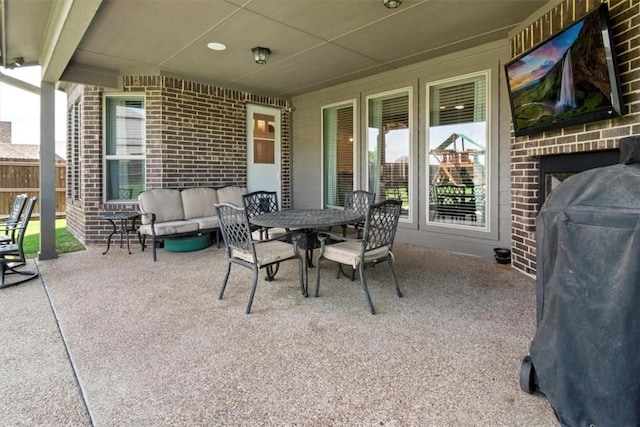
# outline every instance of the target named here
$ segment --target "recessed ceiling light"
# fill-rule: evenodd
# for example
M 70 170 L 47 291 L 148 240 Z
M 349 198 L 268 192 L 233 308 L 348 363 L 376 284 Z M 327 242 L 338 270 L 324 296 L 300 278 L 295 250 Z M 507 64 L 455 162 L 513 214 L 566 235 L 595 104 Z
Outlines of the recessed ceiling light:
M 216 42 L 212 42 L 207 44 L 207 47 L 210 49 L 218 51 L 221 51 L 226 49 L 226 47 L 224 44 Z

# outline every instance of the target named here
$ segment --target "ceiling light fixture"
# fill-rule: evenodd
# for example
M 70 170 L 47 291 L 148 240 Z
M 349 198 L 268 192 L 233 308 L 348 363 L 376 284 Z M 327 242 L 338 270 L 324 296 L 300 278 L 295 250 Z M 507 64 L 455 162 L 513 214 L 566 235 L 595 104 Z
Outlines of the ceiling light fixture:
M 397 8 L 402 4 L 402 0 L 382 0 L 384 4 L 385 7 L 389 9 L 393 9 Z
M 269 48 L 263 47 L 255 47 L 251 49 L 251 50 L 253 54 L 255 62 L 258 64 L 265 64 L 267 61 L 271 52 Z

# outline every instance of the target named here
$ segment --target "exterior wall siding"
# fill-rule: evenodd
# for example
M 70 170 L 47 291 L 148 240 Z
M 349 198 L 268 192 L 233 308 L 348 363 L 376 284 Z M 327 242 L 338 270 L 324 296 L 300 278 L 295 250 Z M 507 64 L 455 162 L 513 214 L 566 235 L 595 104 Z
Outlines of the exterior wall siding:
M 124 76 L 122 91 L 144 95 L 146 108 L 146 188 L 220 187 L 227 185 L 246 185 L 246 103 L 259 103 L 282 109 L 282 207 L 289 207 L 291 202 L 290 153 L 290 112 L 285 109 L 288 101 L 164 76 Z M 67 219 L 68 227 L 76 237 L 88 244 L 103 244 L 111 229 L 107 222 L 99 219 L 100 213 L 106 211 L 137 210 L 137 203 L 103 203 L 103 100 L 106 90 L 96 87 L 76 87 L 68 92 L 68 106 L 81 100 L 83 105 L 81 154 L 83 187 L 81 200 L 71 200 L 71 189 L 67 190 L 68 200 Z M 69 117 L 68 128 L 73 128 Z
M 533 21 L 511 38 L 511 55 L 515 57 L 565 28 L 603 3 L 608 3 L 617 60 L 625 109 L 622 117 L 521 137 L 511 137 L 511 184 L 512 244 L 512 263 L 515 268 L 532 276 L 536 271 L 536 231 L 535 222 L 537 214 L 539 160 L 541 156 L 595 151 L 616 148 L 621 137 L 640 134 L 640 2 L 633 0 L 565 0 L 558 3 L 542 16 L 532 17 Z

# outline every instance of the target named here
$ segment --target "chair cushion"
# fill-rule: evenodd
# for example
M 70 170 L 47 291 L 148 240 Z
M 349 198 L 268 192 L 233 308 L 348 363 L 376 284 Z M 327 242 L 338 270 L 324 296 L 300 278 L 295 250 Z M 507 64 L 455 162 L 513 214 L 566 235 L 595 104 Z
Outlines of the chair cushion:
M 219 216 L 216 215 L 212 216 L 208 216 L 200 218 L 196 218 L 189 221 L 196 222 L 198 225 L 200 230 L 215 229 L 220 227 Z
M 261 237 L 261 230 L 255 230 L 251 233 L 252 235 L 252 239 L 255 241 L 265 240 L 267 238 L 265 237 L 263 232 Z
M 256 230 L 252 232 L 252 238 L 255 240 L 259 240 L 276 239 L 288 233 L 286 229 L 278 227 L 268 228 L 268 237 L 264 231 L 262 233 L 262 239 L 261 236 L 260 230 Z
M 198 223 L 192 220 L 190 221 L 169 221 L 155 224 L 155 231 L 157 236 L 161 236 L 165 235 L 185 233 L 195 232 L 199 230 Z M 139 233 L 147 235 L 152 235 L 151 226 L 150 224 L 144 224 L 139 227 Z
M 242 199 L 242 195 L 247 194 L 247 191 L 246 187 L 232 186 L 226 186 L 228 187 L 219 188 L 217 191 L 218 203 L 229 203 L 233 204 L 237 206 L 243 206 Z
M 280 237 L 288 233 L 287 229 L 278 227 L 268 228 L 268 235 L 269 239 L 272 239 Z
M 161 223 L 169 221 L 184 220 L 184 214 L 181 195 L 179 190 L 173 189 L 155 189 L 142 192 L 138 196 L 139 207 L 142 213 L 155 213 L 157 222 Z M 142 224 L 150 224 L 150 217 L 142 214 L 141 221 Z
M 204 188 L 190 188 L 182 190 L 181 194 L 184 213 L 184 218 L 188 219 L 217 216 L 217 212 L 214 205 L 218 202 L 217 192 L 215 189 L 203 187 Z
M 350 241 L 346 241 L 330 245 L 325 246 L 324 257 L 330 260 L 347 265 L 351 265 L 354 269 L 357 268 L 360 262 L 360 255 L 362 247 L 362 243 Z M 383 247 L 365 252 L 365 263 L 367 263 L 385 257 L 390 253 L 388 246 Z
M 264 243 L 255 245 L 258 262 L 259 267 L 268 265 L 280 261 L 286 260 L 295 256 L 296 256 L 295 251 L 292 244 L 278 241 L 271 241 Z M 251 263 L 253 262 L 252 256 L 250 252 L 237 249 L 232 249 L 231 255 L 236 258 L 238 258 Z

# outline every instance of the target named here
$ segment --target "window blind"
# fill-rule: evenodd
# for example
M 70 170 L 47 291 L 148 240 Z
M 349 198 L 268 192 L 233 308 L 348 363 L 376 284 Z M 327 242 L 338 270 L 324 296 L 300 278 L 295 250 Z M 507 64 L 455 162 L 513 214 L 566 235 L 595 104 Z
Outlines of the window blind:
M 432 86 L 430 96 L 430 126 L 437 126 L 460 123 L 477 122 L 486 121 L 486 83 L 485 79 L 471 81 L 459 82 L 447 85 Z
M 353 190 L 353 177 L 354 173 L 353 154 L 353 104 L 343 105 L 323 109 L 323 128 L 324 148 L 323 152 L 324 170 L 324 194 L 325 206 L 344 206 L 344 193 Z
M 106 151 L 107 155 L 142 155 L 144 143 L 144 127 L 145 115 L 142 99 L 127 99 L 115 98 L 107 98 L 107 144 Z

